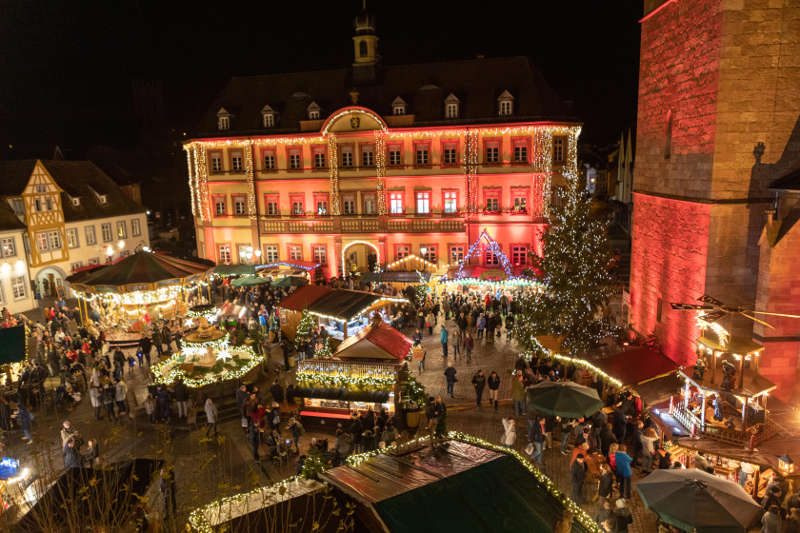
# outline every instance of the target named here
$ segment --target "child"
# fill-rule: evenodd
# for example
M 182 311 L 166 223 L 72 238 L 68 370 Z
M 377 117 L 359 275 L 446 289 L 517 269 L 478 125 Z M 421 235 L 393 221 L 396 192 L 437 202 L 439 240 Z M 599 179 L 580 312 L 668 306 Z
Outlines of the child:
M 127 357 L 129 367 L 129 371 L 128 373 L 129 375 L 133 373 L 136 363 L 135 359 L 132 355 L 128 355 L 128 359 Z

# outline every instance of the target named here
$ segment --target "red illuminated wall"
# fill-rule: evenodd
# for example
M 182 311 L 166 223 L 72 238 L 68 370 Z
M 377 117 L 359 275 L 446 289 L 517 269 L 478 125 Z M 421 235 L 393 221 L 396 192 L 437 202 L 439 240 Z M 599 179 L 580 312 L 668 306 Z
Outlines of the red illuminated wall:
M 708 205 L 634 193 L 633 233 L 635 237 L 632 244 L 631 267 L 631 323 L 636 330 L 645 335 L 655 333 L 659 336 L 665 354 L 680 364 L 694 363 L 694 343 L 698 333 L 695 323 L 695 313 L 684 311 L 672 311 L 669 302 L 692 302 L 703 293 L 706 275 L 706 264 L 710 216 L 710 209 Z M 659 300 L 661 300 L 661 318 L 657 320 Z

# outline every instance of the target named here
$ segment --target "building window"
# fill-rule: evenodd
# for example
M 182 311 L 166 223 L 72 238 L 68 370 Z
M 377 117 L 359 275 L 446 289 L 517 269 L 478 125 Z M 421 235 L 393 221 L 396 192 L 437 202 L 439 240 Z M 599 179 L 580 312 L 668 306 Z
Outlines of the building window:
M 96 257 L 88 259 L 88 265 L 92 266 L 96 266 L 100 264 L 100 262 L 99 257 Z
M 322 265 L 327 265 L 327 253 L 326 246 L 322 245 L 315 245 L 312 247 L 313 257 L 313 261 Z
M 353 165 L 353 153 L 351 147 L 342 147 L 341 152 L 341 167 L 346 168 L 351 168 Z
M 362 195 L 363 209 L 363 213 L 367 215 L 376 215 L 377 211 L 376 197 L 374 193 L 367 193 Z
M 348 215 L 355 215 L 355 197 L 352 195 L 344 195 L 342 198 L 343 214 Z
M 87 246 L 95 245 L 97 243 L 95 225 L 85 227 L 85 232 L 86 242 Z
M 425 166 L 429 165 L 429 146 L 426 144 L 422 145 L 415 145 L 415 164 L 418 166 Z
M 218 262 L 224 264 L 231 264 L 231 248 L 229 244 L 220 244 L 218 247 Z
M 269 106 L 265 106 L 262 110 L 262 124 L 264 128 L 269 128 L 274 127 L 275 123 L 275 114 L 273 110 Z
M 227 202 L 226 200 L 226 196 L 222 195 L 216 195 L 213 197 L 214 207 L 214 211 L 216 216 L 222 216 L 226 215 L 226 206 Z
M 267 216 L 280 216 L 279 205 L 279 194 L 265 194 L 265 211 Z
M 302 245 L 289 244 L 288 247 L 289 255 L 289 259 L 295 261 L 303 261 L 302 250 Z
M 223 172 L 222 158 L 222 154 L 219 152 L 211 152 L 209 155 L 210 159 L 211 169 L 211 173 L 215 174 Z
M 513 209 L 513 213 L 518 214 L 528 214 L 528 204 L 529 190 L 526 186 L 526 188 L 512 188 Z
M 12 208 L 15 214 L 19 217 L 24 217 L 25 212 L 24 201 L 20 198 L 14 198 L 11 202 Z
M 119 239 L 123 239 L 127 238 L 127 225 L 126 221 L 118 221 L 116 225 L 117 231 L 117 238 Z
M 139 219 L 132 219 L 131 221 L 132 235 L 135 236 L 140 236 L 141 234 L 141 224 Z
M 51 231 L 47 232 L 48 236 L 48 240 L 50 245 L 50 250 L 58 250 L 62 248 L 61 236 L 59 231 Z
M 307 107 L 308 117 L 309 120 L 318 120 L 320 117 L 320 106 L 315 102 L 313 102 Z
M 72 263 L 71 262 L 70 269 L 71 267 L 71 272 L 75 272 L 80 269 L 83 268 L 83 263 L 80 261 Z
M 484 191 L 484 210 L 489 213 L 498 213 L 500 210 L 500 189 L 494 188 L 485 188 Z
M 26 297 L 26 289 L 27 281 L 25 276 L 12 277 L 11 281 L 13 298 L 16 300 L 22 299 Z
M 496 266 L 500 264 L 498 255 L 493 252 L 491 248 L 487 248 L 484 252 L 484 264 L 487 266 Z
M 411 253 L 411 246 L 408 244 L 395 244 L 395 260 L 399 260 L 410 255 Z
M 80 246 L 79 241 L 78 232 L 77 228 L 70 228 L 66 230 L 68 245 L 69 248 L 76 248 Z
M 374 149 L 372 145 L 362 147 L 362 151 L 361 156 L 362 167 L 375 167 L 374 156 Z
M 402 115 L 406 114 L 406 102 L 402 98 L 398 97 L 392 102 L 392 111 L 393 115 Z
M 112 228 L 110 223 L 101 224 L 101 233 L 103 242 L 111 242 L 113 239 Z
M 450 190 L 448 191 L 443 191 L 443 210 L 445 214 L 452 214 L 457 213 L 458 209 L 457 205 L 458 197 L 458 192 L 454 190 Z
M 553 161 L 557 163 L 563 163 L 565 156 L 565 140 L 566 140 L 564 136 L 554 136 L 552 142 L 552 149 Z
M 449 255 L 451 264 L 457 264 L 463 261 L 464 257 L 464 245 L 450 245 L 450 251 Z
M 218 114 L 218 128 L 220 131 L 229 130 L 230 128 L 230 116 L 228 115 L 222 115 Z
M 37 246 L 40 251 L 56 251 L 61 249 L 61 237 L 59 231 L 48 231 L 37 233 Z
M 237 172 L 241 172 L 243 167 L 243 160 L 241 151 L 234 151 L 230 153 L 231 161 L 231 167 L 232 171 Z
M 498 114 L 501 116 L 508 116 L 512 114 L 513 108 L 513 101 L 509 100 L 500 100 L 499 103 Z
M 274 151 L 264 151 L 263 154 L 263 170 L 276 170 L 276 157 Z
M 0 257 L 8 258 L 9 257 L 14 257 L 17 255 L 16 250 L 15 239 L 12 237 L 0 239 Z
M 366 40 L 363 40 L 359 41 L 359 56 L 362 57 L 366 57 L 368 54 L 368 44 Z
M 404 192 L 390 192 L 389 196 L 390 198 L 390 214 L 404 214 L 404 204 L 403 200 Z
M 456 145 L 449 144 L 444 146 L 443 153 L 443 164 L 452 166 L 457 164 L 457 149 Z
M 301 170 L 301 155 L 299 150 L 293 150 L 288 153 L 289 165 L 289 170 Z
M 305 215 L 304 202 L 304 195 L 300 194 L 301 195 L 290 195 L 291 211 L 292 216 L 301 216 Z
M 270 264 L 279 261 L 279 254 L 278 245 L 274 244 L 269 244 L 264 246 L 264 255 L 266 263 Z
M 327 193 L 319 193 L 314 195 L 315 210 L 316 214 L 321 216 L 325 216 L 329 215 L 329 197 Z
M 325 154 L 324 150 L 315 150 L 314 155 L 314 168 L 321 169 L 326 167 Z
M 524 245 L 516 245 L 511 247 L 511 259 L 512 263 L 516 266 L 526 265 L 528 261 L 528 247 Z
M 233 196 L 232 199 L 233 200 L 234 214 L 236 216 L 242 216 L 246 214 L 246 196 Z
M 437 245 L 433 244 L 429 244 L 425 245 L 420 245 L 420 256 L 424 259 L 434 264 L 438 263 Z
M 445 118 L 450 119 L 457 119 L 459 116 L 459 99 L 455 95 L 451 93 L 445 100 Z
M 662 298 L 659 297 L 657 300 L 656 317 L 656 321 L 660 323 L 662 320 L 662 311 L 663 305 Z
M 528 163 L 528 149 L 527 145 L 523 144 L 515 144 L 514 149 L 514 157 L 513 161 L 516 163 Z
M 402 163 L 401 156 L 401 150 L 400 146 L 395 145 L 389 147 L 388 152 L 388 162 L 389 166 L 395 167 L 399 167 Z
M 495 164 L 499 163 L 500 159 L 499 152 L 499 142 L 493 142 L 489 143 L 487 142 L 485 146 L 485 162 L 488 164 Z
M 416 214 L 430 214 L 430 198 L 431 194 L 430 191 L 416 191 Z

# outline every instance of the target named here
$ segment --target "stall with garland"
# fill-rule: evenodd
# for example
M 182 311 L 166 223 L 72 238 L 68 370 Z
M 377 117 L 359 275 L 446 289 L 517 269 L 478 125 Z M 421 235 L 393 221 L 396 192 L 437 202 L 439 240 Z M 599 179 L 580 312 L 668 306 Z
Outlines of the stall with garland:
M 270 280 L 273 286 L 284 288 L 295 286 L 296 287 L 306 285 L 314 281 L 318 276 L 319 269 L 321 265 L 317 262 L 294 260 L 296 261 L 278 261 L 256 265 L 255 270 L 259 276 L 265 277 Z
M 78 273 L 67 278 L 72 292 L 79 300 L 82 313 L 97 321 L 111 342 L 136 344 L 153 320 L 170 319 L 184 316 L 188 307 L 188 296 L 197 288 L 205 285 L 213 264 L 199 259 L 191 261 L 148 251 L 141 250 L 113 264 Z
M 350 337 L 340 344 L 332 357 L 307 359 L 299 362 L 296 377 L 297 387 L 296 396 L 302 398 L 301 416 L 348 419 L 352 411 L 363 411 L 371 408 L 376 412 L 385 409 L 392 415 L 396 412 L 400 394 L 401 371 L 412 346 L 411 340 L 400 332 L 381 321 L 375 321 L 357 335 Z
M 293 338 L 304 311 L 316 317 L 320 328 L 324 328 L 332 339 L 342 340 L 357 333 L 369 325 L 372 313 L 376 311 L 388 323 L 390 318 L 384 307 L 388 306 L 409 303 L 406 298 L 395 297 L 370 292 L 331 288 L 326 286 L 309 285 L 299 288 L 282 300 L 279 305 L 282 330 L 289 338 Z

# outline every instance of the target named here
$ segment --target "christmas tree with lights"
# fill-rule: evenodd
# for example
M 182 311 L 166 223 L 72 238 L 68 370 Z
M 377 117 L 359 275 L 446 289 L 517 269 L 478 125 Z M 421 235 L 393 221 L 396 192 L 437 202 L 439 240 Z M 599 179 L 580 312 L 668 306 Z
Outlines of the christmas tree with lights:
M 297 327 L 294 340 L 295 346 L 299 349 L 310 341 L 315 322 L 314 318 L 307 310 L 303 310 L 302 315 Z
M 598 343 L 603 333 L 602 311 L 613 291 L 612 278 L 609 270 L 611 252 L 608 241 L 608 218 L 593 216 L 591 197 L 583 191 L 576 176 L 567 175 L 568 188 L 560 192 L 562 203 L 551 208 L 549 230 L 544 236 L 544 257 L 534 257 L 534 264 L 541 272 L 541 280 L 545 286 L 543 291 L 527 291 L 520 296 L 521 314 L 515 324 L 515 334 L 526 349 L 537 349 L 533 336 L 544 334 L 562 337 L 562 350 L 572 356 L 583 356 Z

